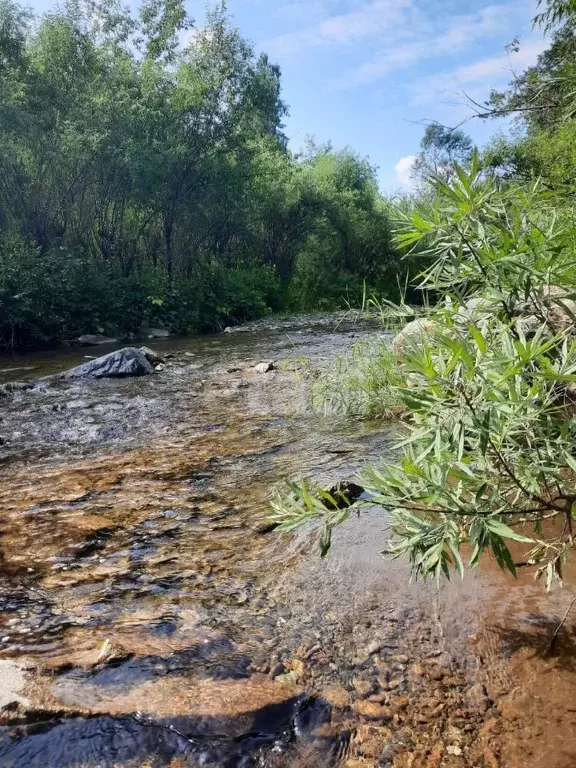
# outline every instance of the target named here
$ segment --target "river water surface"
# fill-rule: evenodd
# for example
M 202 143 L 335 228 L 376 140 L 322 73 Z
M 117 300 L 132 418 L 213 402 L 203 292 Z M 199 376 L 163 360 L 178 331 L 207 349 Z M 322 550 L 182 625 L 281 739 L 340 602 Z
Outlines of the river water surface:
M 548 597 L 527 573 L 514 582 L 498 573 L 490 560 L 462 583 L 410 585 L 405 563 L 384 561 L 379 552 L 387 541 L 387 520 L 379 510 L 368 511 L 338 530 L 328 560 L 319 561 L 312 530 L 284 536 L 270 531 L 266 516 L 270 489 L 285 478 L 305 475 L 327 484 L 350 477 L 367 462 L 389 459 L 396 426 L 315 417 L 306 407 L 306 379 L 298 374 L 303 357 L 321 367 L 361 338 L 375 338 L 377 328 L 338 324 L 332 316 L 255 323 L 227 335 L 153 343 L 154 349 L 168 357 L 165 370 L 141 379 L 39 382 L 0 400 L 1 603 L 0 624 L 0 765 L 21 768 L 96 766 L 345 766 L 349 768 L 384 766 L 576 766 L 576 627 L 569 616 L 552 655 L 548 653 L 549 638 L 575 593 L 569 585 Z M 108 348 L 56 351 L 0 360 L 0 381 L 35 379 L 64 370 Z M 276 370 L 257 375 L 254 364 L 273 359 Z

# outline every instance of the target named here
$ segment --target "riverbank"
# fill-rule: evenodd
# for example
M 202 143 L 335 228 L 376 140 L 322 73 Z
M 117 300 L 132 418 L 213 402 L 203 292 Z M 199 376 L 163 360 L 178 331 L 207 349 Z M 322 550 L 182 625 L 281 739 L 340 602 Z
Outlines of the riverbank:
M 301 356 L 317 366 L 376 330 L 302 319 L 245 327 L 241 332 L 153 345 L 168 356 L 165 370 L 141 379 L 57 383 L 19 392 L 2 402 L 0 496 L 3 510 L 0 639 L 0 659 L 13 661 L 24 676 L 24 684 L 2 711 L 0 762 L 12 766 L 142 765 L 287 766 L 519 766 L 572 766 L 573 622 L 565 623 L 554 657 L 546 658 L 546 639 L 571 599 L 570 588 L 546 598 L 540 585 L 522 577 L 514 584 L 488 562 L 465 583 L 410 585 L 404 562 L 384 562 L 379 554 L 387 536 L 387 520 L 375 509 L 337 531 L 330 559 L 321 563 L 308 535 L 280 536 L 270 531 L 265 520 L 269 487 L 288 476 L 310 475 L 324 484 L 346 477 L 389 451 L 395 425 L 318 420 L 306 410 L 306 381 L 297 375 Z M 79 363 L 86 350 L 68 350 L 62 355 L 36 356 L 25 376 L 36 378 Z M 261 375 L 253 369 L 261 361 L 275 361 L 275 369 Z

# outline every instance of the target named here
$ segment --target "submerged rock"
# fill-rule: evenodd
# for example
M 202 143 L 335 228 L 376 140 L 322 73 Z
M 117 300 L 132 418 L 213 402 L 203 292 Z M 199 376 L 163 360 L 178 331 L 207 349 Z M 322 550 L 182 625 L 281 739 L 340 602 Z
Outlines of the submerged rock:
M 432 334 L 436 327 L 434 322 L 429 319 L 424 317 L 420 317 L 410 322 L 399 331 L 392 343 L 392 350 L 395 355 L 399 357 L 403 357 L 411 351 L 423 346 L 426 339 Z
M 78 337 L 78 342 L 83 346 L 94 346 L 103 344 L 116 343 L 118 340 L 114 338 L 108 337 L 101 334 L 85 334 Z
M 27 706 L 28 702 L 21 695 L 26 683 L 25 673 L 22 667 L 9 659 L 0 660 L 0 710 L 15 704 L 21 704 Z
M 11 381 L 7 382 L 0 386 L 0 395 L 5 394 L 22 391 L 29 390 L 34 388 L 34 381 Z
M 133 347 L 126 347 L 82 364 L 63 373 L 63 378 L 95 378 L 137 376 L 152 374 L 155 370 L 143 350 Z
M 162 366 L 166 362 L 165 358 L 150 348 L 146 346 L 141 346 L 140 349 L 144 354 L 150 363 L 154 366 L 162 364 Z
M 253 369 L 255 373 L 263 374 L 271 371 L 275 369 L 274 363 L 269 361 L 267 362 L 261 362 L 256 365 Z
M 334 499 L 335 505 L 327 498 L 322 499 L 323 505 L 329 509 L 344 509 L 350 506 L 364 494 L 366 489 L 351 481 L 341 481 L 325 491 Z
M 166 338 L 170 336 L 170 331 L 165 329 L 157 328 L 144 328 L 141 330 L 141 334 L 149 339 L 158 338 Z

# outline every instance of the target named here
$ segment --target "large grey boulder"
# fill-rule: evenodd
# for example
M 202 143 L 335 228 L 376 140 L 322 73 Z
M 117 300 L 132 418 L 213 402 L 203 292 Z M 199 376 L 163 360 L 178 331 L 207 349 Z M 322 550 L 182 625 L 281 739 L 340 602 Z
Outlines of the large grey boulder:
M 116 377 L 139 376 L 151 374 L 155 371 L 143 350 L 133 347 L 127 347 L 88 361 L 61 374 L 65 378 L 97 378 Z

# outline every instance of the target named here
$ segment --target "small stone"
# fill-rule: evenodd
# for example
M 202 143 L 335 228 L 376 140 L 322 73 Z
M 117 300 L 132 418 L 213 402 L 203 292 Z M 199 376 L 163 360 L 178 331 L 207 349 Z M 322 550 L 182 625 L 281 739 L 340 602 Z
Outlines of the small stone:
M 365 698 L 372 692 L 373 688 L 373 683 L 369 681 L 356 678 L 352 679 L 352 684 L 357 694 L 361 698 Z
M 420 677 L 424 675 L 424 668 L 422 664 L 416 663 L 411 666 L 409 670 L 409 674 L 416 677 Z
M 481 683 L 475 683 L 466 693 L 466 697 L 469 708 L 476 713 L 483 714 L 490 708 L 491 703 L 486 694 L 486 691 L 484 687 Z
M 387 703 L 389 698 L 389 694 L 385 692 L 384 693 L 380 693 L 372 695 L 368 697 L 368 701 L 375 702 L 381 704 Z
M 362 756 L 370 758 L 378 758 L 382 752 L 383 744 L 380 739 L 374 738 L 364 742 L 360 745 L 358 750 Z
M 444 710 L 445 709 L 445 705 L 444 703 L 440 703 L 430 711 L 429 715 L 431 718 L 435 718 L 439 716 Z
M 260 362 L 253 369 L 255 373 L 262 374 L 267 373 L 275 369 L 274 362 Z
M 339 728 L 333 724 L 326 723 L 317 727 L 312 731 L 312 735 L 316 738 L 328 738 L 332 739 L 338 736 Z
M 391 657 L 391 661 L 397 662 L 401 664 L 406 664 L 409 662 L 409 658 L 407 655 L 403 654 L 396 654 L 392 656 Z
M 440 667 L 433 667 L 428 670 L 428 675 L 431 680 L 439 681 L 443 679 L 444 673 Z
M 377 640 L 373 640 L 366 648 L 366 652 L 369 656 L 370 655 L 377 653 L 382 649 L 382 642 L 381 642 Z
M 395 679 L 388 682 L 388 690 L 393 690 L 401 686 L 403 680 Z
M 292 685 L 298 682 L 299 677 L 297 673 L 293 671 L 280 675 L 275 678 L 275 682 L 284 685 Z
M 304 655 L 304 659 L 309 659 L 315 654 L 322 650 L 322 646 L 320 644 L 316 644 L 310 648 Z
M 302 660 L 295 658 L 291 663 L 292 670 L 296 673 L 299 678 L 302 678 L 305 674 L 306 666 Z
M 335 685 L 328 688 L 323 691 L 323 697 L 328 704 L 338 709 L 348 707 L 350 703 L 350 697 L 348 692 L 341 686 Z
M 371 719 L 380 720 L 391 720 L 393 716 L 392 711 L 388 708 L 374 702 L 360 700 L 362 701 L 355 701 L 352 706 L 352 709 L 359 714 Z
M 442 764 L 442 756 L 444 752 L 444 744 L 441 742 L 437 742 L 432 748 L 427 758 L 427 768 L 439 768 Z
M 273 679 L 281 675 L 285 674 L 286 670 L 283 663 L 279 662 L 273 665 L 269 673 L 269 677 Z
M 409 699 L 403 696 L 402 697 L 398 697 L 393 701 L 391 706 L 394 711 L 399 711 L 403 710 L 407 708 L 409 704 Z
M 461 756 L 463 753 L 461 748 L 457 745 L 449 745 L 446 749 L 447 753 L 454 756 Z

